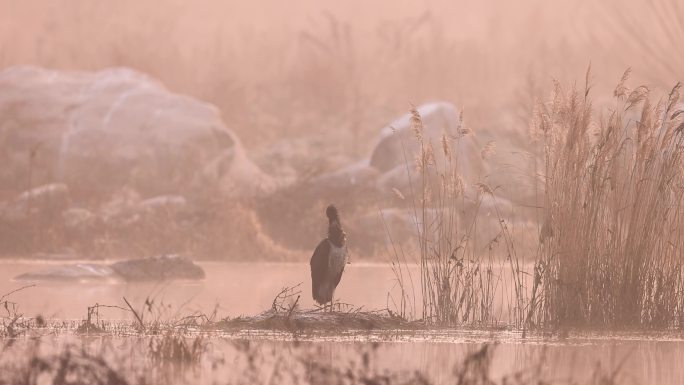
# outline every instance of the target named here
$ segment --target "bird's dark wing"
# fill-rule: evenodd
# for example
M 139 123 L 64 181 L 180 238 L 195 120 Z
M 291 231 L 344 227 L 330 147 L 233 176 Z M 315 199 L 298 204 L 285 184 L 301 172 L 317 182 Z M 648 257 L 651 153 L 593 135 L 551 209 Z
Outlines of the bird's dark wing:
M 317 297 L 319 288 L 322 283 L 326 279 L 329 262 L 330 248 L 331 248 L 330 243 L 327 239 L 323 239 L 316 248 L 310 260 L 312 284 L 312 295 L 316 301 L 321 302 Z
M 340 273 L 335 276 L 334 279 L 333 284 L 334 282 L 333 288 L 336 288 L 341 280 L 341 279 L 343 272 L 344 268 Z
M 341 280 L 342 275 L 344 271 L 344 266 L 342 266 L 342 270 L 338 273 L 340 274 L 335 275 L 333 282 L 333 287 L 336 288 Z

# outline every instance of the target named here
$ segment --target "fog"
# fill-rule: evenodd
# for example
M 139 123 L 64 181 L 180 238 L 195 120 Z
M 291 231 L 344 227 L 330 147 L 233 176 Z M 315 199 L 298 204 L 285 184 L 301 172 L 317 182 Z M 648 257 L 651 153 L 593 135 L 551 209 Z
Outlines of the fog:
M 632 81 L 666 92 L 682 76 L 683 60 L 677 44 L 683 33 L 674 16 L 679 6 L 676 2 L 658 1 L 650 5 L 581 1 L 572 3 L 539 1 L 474 3 L 441 1 L 376 3 L 354 2 L 229 2 L 204 0 L 194 3 L 179 2 L 124 1 L 113 3 L 85 1 L 4 1 L 0 15 L 0 67 L 31 65 L 59 71 L 95 71 L 124 66 L 147 76 L 172 92 L 187 95 L 216 106 L 220 118 L 244 146 L 246 156 L 265 173 L 277 179 L 277 186 L 292 186 L 308 178 L 340 170 L 370 155 L 376 143 L 380 129 L 415 106 L 437 101 L 451 102 L 462 115 L 466 126 L 474 131 L 480 148 L 493 141 L 498 147 L 489 171 L 512 164 L 525 170 L 529 162 L 518 155 L 533 150 L 528 132 L 535 104 L 549 97 L 554 79 L 565 85 L 583 84 L 587 69 L 591 67 L 590 82 L 598 105 L 609 104 L 613 88 L 626 68 L 633 68 Z M 9 201 L 28 188 L 62 181 L 56 175 L 40 175 L 40 168 L 54 160 L 37 152 L 30 182 L 26 165 L 5 179 L 0 189 L 1 198 Z M 256 232 L 272 227 L 265 235 L 288 249 L 308 249 L 313 242 L 287 241 L 300 235 L 280 234 L 271 222 L 273 204 L 249 203 L 244 214 L 253 217 Z M 109 185 L 111 194 L 94 197 L 77 196 L 71 205 L 96 211 L 122 187 L 132 187 L 143 199 L 168 194 L 188 195 L 183 185 L 167 184 L 152 191 L 140 191 L 140 186 Z M 492 176 L 494 185 L 506 185 L 507 199 L 530 205 L 529 172 L 516 178 Z M 272 254 L 273 249 L 236 248 L 237 239 L 230 246 L 231 252 L 205 251 L 213 258 L 243 259 L 242 253 Z M 334 198 L 318 195 L 297 206 L 299 212 L 315 211 Z M 365 211 L 345 201 L 339 203 L 355 216 L 394 206 L 373 201 Z M 66 246 L 35 245 L 19 248 L 27 252 L 57 253 Z M 318 222 L 309 221 L 300 230 L 306 240 L 313 236 Z M 374 245 L 363 249 L 363 257 L 377 258 Z M 5 146 L 17 147 L 12 138 L 5 123 Z M 305 259 L 291 256 L 258 257 L 268 259 Z M 163 180 L 162 174 L 145 177 Z M 149 252 L 169 252 L 156 247 Z M 80 186 L 70 185 L 72 194 Z
M 12 373 L 0 383 L 59 383 L 64 369 L 83 383 L 119 384 L 250 383 L 466 383 L 561 383 L 555 372 L 579 383 L 679 384 L 684 375 L 672 362 L 682 348 L 684 216 L 679 212 L 684 193 L 684 117 L 678 82 L 684 80 L 684 6 L 679 0 L 622 1 L 614 0 L 368 1 L 73 0 L 0 0 L 0 373 Z
M 551 78 L 566 82 L 580 81 L 591 62 L 595 87 L 610 91 L 626 67 L 633 67 L 637 85 L 642 80 L 668 89 L 682 74 L 682 61 L 677 44 L 682 32 L 660 18 L 676 16 L 676 2 L 656 1 L 653 6 L 619 2 L 602 2 L 494 1 L 483 3 L 445 1 L 373 3 L 359 2 L 298 1 L 287 5 L 277 1 L 229 2 L 204 0 L 190 4 L 183 2 L 122 1 L 114 3 L 82 1 L 40 1 L 4 2 L 0 25 L 1 66 L 29 64 L 67 70 L 93 70 L 124 65 L 153 76 L 174 91 L 200 98 L 218 106 L 228 126 L 235 130 L 250 149 L 260 149 L 286 136 L 331 135 L 347 136 L 358 131 L 362 139 L 372 139 L 381 125 L 407 110 L 410 102 L 416 105 L 433 100 L 447 100 L 465 110 L 471 124 L 482 130 L 494 125 L 525 127 L 525 107 L 531 97 L 546 97 Z M 334 152 L 349 152 L 349 145 L 333 147 Z M 368 150 L 372 144 L 363 142 L 361 149 Z M 508 120 L 494 120 L 503 114 Z

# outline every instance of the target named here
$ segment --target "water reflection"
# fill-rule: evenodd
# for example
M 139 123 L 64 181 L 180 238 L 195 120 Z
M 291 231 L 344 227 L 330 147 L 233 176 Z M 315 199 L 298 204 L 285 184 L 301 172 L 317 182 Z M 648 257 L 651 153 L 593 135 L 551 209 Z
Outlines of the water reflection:
M 621 384 L 684 384 L 684 369 L 680 363 L 684 353 L 684 341 L 681 334 L 661 333 L 622 333 L 616 334 L 594 333 L 571 334 L 570 338 L 534 335 L 523 338 L 521 332 L 508 330 L 489 331 L 475 330 L 436 330 L 418 333 L 408 331 L 348 333 L 339 335 L 309 334 L 292 334 L 268 331 L 246 331 L 227 334 L 218 332 L 207 335 L 210 347 L 204 370 L 199 371 L 208 380 L 230 375 L 229 365 L 215 365 L 215 360 L 229 363 L 236 359 L 233 340 L 251 339 L 260 353 L 272 355 L 289 355 L 296 346 L 306 346 L 321 350 L 316 359 L 329 362 L 347 362 L 375 342 L 380 343 L 373 354 L 377 368 L 417 370 L 427 373 L 436 384 L 451 383 L 453 367 L 481 344 L 496 341 L 498 345 L 493 363 L 494 377 L 533 367 L 547 374 L 546 378 L 559 380 L 588 378 L 599 363 L 605 372 L 619 369 Z M 193 311 L 211 312 L 218 304 L 220 316 L 236 316 L 242 314 L 254 314 L 270 307 L 273 297 L 282 287 L 303 282 L 301 305 L 311 307 L 309 273 L 308 264 L 245 264 L 201 263 L 208 276 L 201 282 L 129 283 L 39 283 L 12 296 L 26 315 L 43 314 L 49 318 L 78 319 L 85 317 L 87 307 L 96 303 L 121 305 L 124 295 L 132 304 L 142 304 L 148 296 L 164 306 L 168 317 Z M 380 264 L 355 264 L 348 267 L 338 292 L 343 301 L 368 309 L 383 308 L 387 305 L 387 293 L 394 288 L 394 277 L 388 266 Z M 97 353 L 104 346 L 113 347 L 109 353 L 115 361 L 137 356 L 142 360 L 138 365 L 144 365 L 146 341 L 144 337 L 114 337 L 80 338 L 64 334 L 44 336 L 41 341 L 44 350 L 55 351 L 73 341 Z M 37 262 L 0 262 L 0 293 L 6 293 L 25 284 L 11 280 L 15 275 L 41 267 Z M 130 313 L 116 309 L 108 309 L 100 316 L 112 319 L 130 319 Z M 21 349 L 29 344 L 28 340 L 18 342 L 13 349 Z

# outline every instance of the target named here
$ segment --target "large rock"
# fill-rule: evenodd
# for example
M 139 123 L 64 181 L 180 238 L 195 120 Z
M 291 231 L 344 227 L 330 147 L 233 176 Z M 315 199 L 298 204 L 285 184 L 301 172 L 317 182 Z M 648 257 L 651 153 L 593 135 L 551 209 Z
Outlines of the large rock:
M 359 195 L 368 193 L 373 194 L 377 193 L 379 179 L 383 174 L 377 169 L 368 165 L 368 160 L 362 160 L 362 161 L 343 167 L 337 170 L 320 175 L 304 183 L 306 191 L 314 200 L 317 197 L 325 197 L 329 200 L 349 199 Z
M 458 173 L 467 184 L 473 184 L 479 181 L 486 169 L 485 165 L 481 156 L 481 148 L 474 134 L 463 134 L 458 110 L 452 104 L 445 102 L 435 102 L 422 105 L 416 109 L 421 119 L 423 127 L 420 133 L 423 147 L 431 146 L 437 169 L 443 170 L 446 159 L 443 149 L 443 137 L 447 140 L 450 147 L 450 157 L 452 162 L 456 162 Z M 395 189 L 408 196 L 412 190 L 409 178 L 409 172 L 414 180 L 419 179 L 415 167 L 415 159 L 421 155 L 421 142 L 411 124 L 411 113 L 397 119 L 382 129 L 379 139 L 369 159 L 369 165 L 379 171 L 382 175 L 377 182 L 377 186 L 381 191 L 386 192 Z
M 321 175 L 306 182 L 310 191 L 315 195 L 336 196 L 336 195 L 349 196 L 350 192 L 367 191 L 371 189 L 376 193 L 386 197 L 397 191 L 408 197 L 412 189 L 409 176 L 415 180 L 419 177 L 415 167 L 415 159 L 421 154 L 421 144 L 411 126 L 411 113 L 404 115 L 390 123 L 381 130 L 377 143 L 369 157 L 346 167 Z M 456 166 L 460 175 L 466 183 L 473 184 L 479 181 L 487 169 L 481 155 L 482 148 L 474 135 L 462 133 L 459 112 L 452 104 L 445 102 L 435 102 L 422 105 L 416 109 L 423 124 L 421 134 L 424 146 L 432 145 L 437 168 L 442 170 L 445 160 L 442 148 L 442 138 L 446 138 L 451 148 L 452 160 L 456 162 Z
M 0 72 L 0 137 L 3 141 L 0 159 L 5 162 L 4 167 L 34 168 L 34 178 L 65 181 L 72 189 L 90 198 L 93 193 L 107 192 L 126 184 L 132 184 L 145 195 L 163 192 L 172 192 L 209 181 L 216 182 L 224 193 L 232 195 L 249 195 L 270 189 L 274 182 L 248 159 L 239 139 L 222 122 L 219 111 L 212 105 L 168 91 L 163 85 L 147 76 L 129 69 L 119 68 L 90 73 L 54 71 L 35 67 L 13 67 Z M 15 177 L 10 173 L 3 173 L 0 177 Z
M 53 183 L 33 188 L 21 193 L 14 199 L 0 203 L 0 222 L 11 223 L 16 223 L 23 222 L 32 217 L 41 217 L 46 220 L 49 217 L 59 215 L 69 205 L 69 189 L 65 184 L 59 183 Z
M 377 208 L 404 208 L 412 199 L 412 193 L 421 194 L 417 182 L 421 176 L 416 169 L 415 159 L 421 153 L 421 145 L 411 125 L 411 114 L 405 114 L 382 128 L 373 150 L 366 158 L 337 169 L 300 182 L 271 196 L 260 209 L 260 215 L 269 234 L 278 241 L 292 247 L 307 248 L 311 239 L 317 239 L 319 230 L 306 225 L 323 221 L 321 208 L 331 202 L 336 203 L 345 214 L 343 220 L 350 225 L 350 232 L 364 232 L 354 244 L 367 250 L 381 244 L 384 237 L 384 231 L 377 218 Z M 446 138 L 450 145 L 452 160 L 465 184 L 464 189 L 469 207 L 474 205 L 477 195 L 476 183 L 480 181 L 487 168 L 481 154 L 481 147 L 475 135 L 463 133 L 458 110 L 451 104 L 443 101 L 421 105 L 417 110 L 423 124 L 421 134 L 424 146 L 432 145 L 438 170 L 443 170 L 445 158 L 442 148 L 442 139 Z M 396 223 L 407 223 L 403 215 L 397 215 Z M 398 226 L 403 235 L 406 226 Z M 292 230 L 293 223 L 297 223 L 297 231 Z M 431 183 L 440 183 L 438 176 Z
M 86 235 L 101 223 L 101 219 L 89 210 L 82 208 L 69 208 L 61 213 L 64 226 L 68 230 Z
M 382 172 L 389 171 L 400 165 L 404 165 L 407 161 L 411 164 L 420 150 L 420 143 L 416 136 L 416 132 L 411 128 L 411 114 L 407 113 L 390 123 L 381 130 L 378 141 L 370 157 L 369 164 Z M 423 126 L 421 135 L 425 144 L 431 143 L 438 150 L 441 146 L 442 138 L 444 134 L 451 140 L 460 136 L 461 124 L 458 111 L 452 104 L 445 102 L 435 102 L 419 106 L 416 110 L 420 116 Z M 436 152 L 435 155 L 440 156 L 442 152 Z M 470 149 L 464 146 L 464 150 Z
M 423 219 L 428 226 L 429 239 L 437 229 L 437 224 L 446 221 L 451 221 L 453 239 L 460 241 L 468 239 L 470 245 L 478 251 L 487 246 L 502 233 L 502 226 L 506 225 L 509 231 L 520 229 L 533 229 L 528 223 L 514 216 L 512 203 L 505 198 L 483 195 L 475 202 L 466 201 L 461 205 L 454 207 L 453 211 L 448 207 L 442 209 L 427 208 L 423 212 L 421 208 L 400 208 L 394 207 L 381 209 L 351 218 L 345 224 L 351 243 L 363 246 L 370 250 L 384 254 L 398 246 L 405 247 L 406 241 L 417 248 L 419 244 L 419 229 L 423 229 Z
M 163 255 L 159 256 L 140 259 L 134 259 L 117 262 L 111 265 L 114 272 L 127 281 L 153 281 L 175 279 L 203 279 L 205 276 L 203 269 L 195 264 L 189 259 L 176 255 Z

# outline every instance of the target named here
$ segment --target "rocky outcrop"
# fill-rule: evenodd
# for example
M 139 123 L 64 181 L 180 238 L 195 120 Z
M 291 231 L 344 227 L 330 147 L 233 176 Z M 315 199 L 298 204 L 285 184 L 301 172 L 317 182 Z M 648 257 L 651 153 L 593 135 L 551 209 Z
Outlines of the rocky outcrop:
M 97 229 L 106 228 L 110 230 L 124 228 L 148 219 L 161 218 L 175 218 L 184 213 L 190 211 L 190 205 L 185 197 L 178 195 L 161 195 L 143 199 L 133 189 L 123 188 L 113 194 L 109 200 L 92 210 L 77 206 L 70 198 L 69 188 L 65 184 L 57 183 L 37 187 L 19 194 L 15 198 L 0 203 L 0 224 L 13 226 L 18 231 L 31 231 L 21 226 L 55 226 L 71 233 L 90 234 Z
M 406 113 L 380 130 L 375 146 L 363 159 L 352 159 L 343 154 L 331 155 L 331 137 L 285 138 L 256 159 L 263 169 L 250 160 L 238 137 L 224 124 L 216 107 L 189 97 L 170 92 L 154 79 L 129 69 L 118 68 L 94 72 L 61 72 L 26 66 L 0 70 L 0 186 L 38 186 L 22 193 L 14 187 L 0 191 L 0 253 L 7 255 L 33 255 L 38 252 L 71 253 L 81 256 L 134 255 L 141 249 L 156 253 L 204 246 L 197 254 L 223 258 L 228 253 L 244 255 L 245 243 L 269 245 L 268 250 L 305 249 L 320 235 L 321 208 L 332 202 L 338 204 L 351 233 L 357 233 L 358 246 L 382 244 L 385 234 L 377 219 L 378 210 L 404 210 L 418 192 L 408 176 L 418 178 L 414 161 L 422 149 Z M 441 147 L 443 137 L 449 141 L 471 206 L 477 193 L 475 184 L 488 171 L 475 135 L 464 135 L 458 110 L 447 102 L 434 102 L 416 108 L 423 122 L 422 140 L 432 145 L 438 166 L 444 163 Z M 127 270 L 127 263 L 110 274 L 124 280 L 153 275 L 146 262 Z M 67 271 L 47 272 L 47 276 L 89 277 L 99 270 L 87 266 L 68 266 Z M 387 216 L 405 239 L 413 227 L 403 211 Z M 278 181 L 261 170 L 278 175 Z
M 421 144 L 411 126 L 411 114 L 405 114 L 383 128 L 369 157 L 351 165 L 332 172 L 321 175 L 308 182 L 310 189 L 318 195 L 346 190 L 373 189 L 375 193 L 381 194 L 386 197 L 398 191 L 407 197 L 411 192 L 409 173 L 416 179 L 415 160 L 421 150 Z M 421 134 L 424 145 L 434 146 L 434 157 L 438 167 L 442 167 L 445 161 L 442 149 L 442 139 L 445 138 L 449 141 L 459 173 L 466 183 L 475 183 L 483 175 L 487 168 L 481 156 L 481 150 L 475 135 L 466 135 L 462 132 L 459 113 L 452 104 L 445 102 L 436 102 L 423 105 L 416 109 L 423 123 Z
M 438 191 L 443 181 L 440 175 L 443 170 L 456 171 L 462 183 L 459 189 L 462 198 L 454 210 L 460 218 L 453 219 L 460 224 L 459 232 L 465 233 L 467 224 L 478 223 L 477 247 L 481 247 L 499 234 L 501 227 L 500 219 L 508 219 L 513 210 L 512 202 L 498 195 L 496 186 L 489 187 L 477 184 L 485 181 L 490 168 L 483 154 L 487 152 L 487 144 L 479 144 L 477 135 L 462 127 L 458 110 L 448 102 L 436 102 L 419 106 L 416 110 L 423 125 L 419 132 L 411 125 L 412 113 L 405 114 L 381 129 L 376 143 L 368 157 L 294 185 L 289 189 L 280 192 L 266 202 L 260 212 L 269 234 L 278 241 L 297 248 L 311 247 L 306 243 L 317 237 L 319 233 L 300 231 L 300 227 L 308 230 L 306 222 L 320 217 L 321 207 L 330 202 L 336 203 L 345 214 L 343 220 L 350 235 L 350 244 L 368 254 L 383 252 L 388 242 L 414 241 L 416 236 L 415 211 L 410 207 L 422 199 L 421 174 L 416 167 L 416 159 L 420 157 L 422 150 L 429 148 L 435 172 L 428 173 L 427 185 Z M 296 232 L 291 231 L 293 222 L 301 225 Z M 436 215 L 435 209 L 427 206 L 428 215 Z M 443 149 L 445 139 L 448 144 L 448 156 Z
M 71 186 L 73 194 L 92 198 L 129 184 L 145 195 L 155 191 L 177 192 L 192 187 L 205 187 L 204 183 L 213 183 L 227 196 L 244 196 L 269 192 L 274 182 L 249 160 L 239 139 L 222 121 L 219 112 L 214 106 L 186 96 L 172 93 L 152 78 L 129 69 L 117 68 L 94 72 L 62 72 L 33 67 L 15 67 L 0 71 L 0 134 L 3 150 L 0 154 L 3 168 L 27 170 L 32 169 L 34 179 L 57 180 Z M 0 177 L 17 177 L 11 173 L 2 173 Z
M 215 202 L 241 202 L 271 193 L 276 183 L 250 160 L 238 137 L 225 125 L 217 108 L 196 99 L 171 92 L 154 79 L 130 69 L 116 68 L 93 72 L 69 72 L 22 66 L 0 70 L 0 186 L 4 187 L 0 193 L 0 254 L 16 256 L 47 252 L 52 253 L 73 252 L 82 256 L 107 254 L 132 255 L 141 247 L 154 253 L 182 249 L 181 244 L 189 244 L 197 225 L 214 209 Z M 24 192 L 17 190 L 22 186 L 40 186 Z
M 8 223 L 19 223 L 25 221 L 31 217 L 39 216 L 44 218 L 48 216 L 58 215 L 69 206 L 69 189 L 65 184 L 59 183 L 54 183 L 41 186 L 22 192 L 14 199 L 4 202 L 0 202 L 0 221 Z
M 474 135 L 464 135 L 461 131 L 461 123 L 458 110 L 452 104 L 445 102 L 435 102 L 419 106 L 416 110 L 420 116 L 423 126 L 420 134 L 424 143 L 433 145 L 436 150 L 434 154 L 438 165 L 442 165 L 444 160 L 443 151 L 438 151 L 442 145 L 442 139 L 444 135 L 454 147 L 455 156 L 464 160 L 459 171 L 463 174 L 465 179 L 471 180 L 476 177 L 476 173 L 483 168 L 477 145 L 474 141 Z M 399 166 L 405 166 L 407 162 L 411 165 L 421 149 L 421 145 L 411 125 L 411 113 L 404 115 L 390 123 L 382 129 L 377 143 L 369 159 L 369 165 L 384 173 L 389 172 Z
M 27 281 L 72 281 L 115 280 L 131 282 L 136 281 L 198 280 L 203 279 L 205 274 L 202 268 L 186 258 L 176 255 L 166 255 L 139 259 L 132 259 L 109 264 L 79 263 L 54 266 L 32 272 L 25 273 L 15 277 L 16 280 Z
M 190 280 L 203 279 L 205 276 L 203 269 L 188 259 L 177 255 L 164 255 L 155 257 L 122 261 L 110 265 L 111 269 L 120 277 L 127 281 L 159 281 L 175 279 L 186 279 Z

